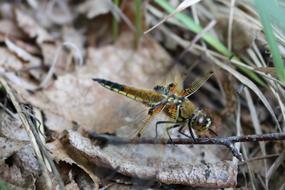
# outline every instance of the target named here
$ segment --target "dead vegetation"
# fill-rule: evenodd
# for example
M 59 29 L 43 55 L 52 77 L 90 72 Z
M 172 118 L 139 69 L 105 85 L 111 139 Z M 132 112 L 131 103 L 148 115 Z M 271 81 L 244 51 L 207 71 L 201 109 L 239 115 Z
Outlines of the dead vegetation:
M 189 186 L 199 188 L 223 188 L 227 187 L 247 189 L 284 189 L 284 141 L 274 141 L 283 139 L 285 128 L 284 84 L 282 66 L 278 65 L 278 55 L 268 39 L 257 11 L 253 5 L 246 1 L 205 1 L 185 0 L 178 3 L 163 0 L 147 1 L 106 0 L 66 1 L 29 1 L 4 1 L 0 3 L 0 189 L 189 189 Z M 212 129 L 221 137 L 251 135 L 277 134 L 268 141 L 236 143 L 234 148 L 240 152 L 244 161 L 240 161 L 233 156 L 227 147 L 206 144 L 194 145 L 158 143 L 148 144 L 108 144 L 91 138 L 90 134 L 104 134 L 115 135 L 128 141 L 139 127 L 144 125 L 147 109 L 141 104 L 106 90 L 93 82 L 92 78 L 102 78 L 143 89 L 151 89 L 156 85 L 176 80 L 185 86 L 209 71 L 214 71 L 214 75 L 200 90 L 190 97 L 191 101 L 208 112 L 213 119 Z M 285 58 L 283 28 L 274 22 L 272 26 L 282 60 Z M 155 122 L 168 119 L 164 114 L 160 114 L 149 123 L 143 137 L 149 139 L 155 139 Z M 177 142 L 183 138 L 174 130 L 172 134 Z M 161 139 L 165 139 L 164 129 L 160 128 L 159 135 Z M 208 133 L 196 133 L 200 137 L 213 137 Z

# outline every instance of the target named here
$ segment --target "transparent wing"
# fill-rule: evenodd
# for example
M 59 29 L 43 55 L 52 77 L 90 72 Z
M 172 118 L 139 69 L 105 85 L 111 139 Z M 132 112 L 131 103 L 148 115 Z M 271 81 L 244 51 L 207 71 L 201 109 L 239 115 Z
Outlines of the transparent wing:
M 202 87 L 203 85 L 213 74 L 212 70 L 211 72 L 208 73 L 202 77 L 202 78 L 195 81 L 187 88 L 183 90 L 182 91 L 181 95 L 187 98 L 188 97 L 195 93 L 199 88 L 200 90 L 201 85 Z
M 152 110 L 148 112 L 148 115 L 146 119 L 144 120 L 143 125 L 143 126 L 139 128 L 136 132 L 133 137 L 135 138 L 138 137 L 142 136 L 143 133 L 145 129 L 156 115 L 163 111 L 163 110 L 165 107 L 165 103 L 163 104 L 159 104 L 156 106 L 150 109 Z

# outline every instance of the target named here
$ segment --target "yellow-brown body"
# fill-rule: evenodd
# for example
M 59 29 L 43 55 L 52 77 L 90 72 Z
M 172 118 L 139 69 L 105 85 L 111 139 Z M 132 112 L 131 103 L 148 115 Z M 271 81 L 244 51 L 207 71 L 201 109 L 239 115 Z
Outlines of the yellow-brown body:
M 192 138 L 193 136 L 192 128 L 200 131 L 205 130 L 209 128 L 212 122 L 210 118 L 201 110 L 197 109 L 195 105 L 187 98 L 198 90 L 202 85 L 212 74 L 211 72 L 202 79 L 197 81 L 196 81 L 188 88 L 180 90 L 177 89 L 175 84 L 171 83 L 167 87 L 161 86 L 157 86 L 152 90 L 139 89 L 134 87 L 127 86 L 103 79 L 97 79 L 99 78 L 92 79 L 104 87 L 110 90 L 142 103 L 149 107 L 149 113 L 150 118 L 154 115 L 162 111 L 172 120 L 170 121 L 163 121 L 157 122 L 156 127 L 160 124 L 166 123 L 170 124 L 171 122 L 175 126 L 170 128 L 180 127 L 179 131 L 183 134 L 188 136 L 181 131 L 183 127 L 187 124 L 189 128 Z M 137 133 L 140 135 L 143 128 Z

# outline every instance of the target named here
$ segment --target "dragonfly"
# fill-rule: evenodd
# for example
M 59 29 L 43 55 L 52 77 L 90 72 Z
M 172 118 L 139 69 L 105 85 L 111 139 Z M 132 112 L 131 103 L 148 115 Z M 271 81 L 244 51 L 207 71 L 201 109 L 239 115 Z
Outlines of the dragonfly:
M 169 125 L 166 129 L 167 134 L 171 142 L 172 139 L 169 133 L 171 129 L 178 128 L 178 132 L 183 135 L 196 141 L 196 138 L 194 134 L 193 130 L 198 131 L 203 131 L 208 130 L 216 135 L 216 133 L 212 130 L 210 128 L 213 122 L 211 117 L 203 110 L 198 108 L 194 103 L 189 100 L 189 97 L 202 87 L 205 82 L 213 75 L 213 71 L 209 72 L 199 79 L 194 81 L 191 85 L 186 88 L 181 88 L 175 83 L 170 83 L 165 86 L 161 85 L 157 85 L 152 89 L 141 89 L 99 78 L 93 78 L 94 81 L 98 83 L 102 86 L 110 90 L 127 97 L 131 99 L 142 103 L 149 108 L 147 121 L 149 121 L 156 115 L 161 112 L 163 112 L 171 119 L 167 121 L 157 121 L 155 125 L 155 136 L 157 139 L 158 133 L 158 127 L 164 124 Z M 140 137 L 144 130 L 147 125 L 145 125 L 136 132 L 135 136 Z M 188 126 L 189 131 L 190 135 L 184 132 L 185 126 Z

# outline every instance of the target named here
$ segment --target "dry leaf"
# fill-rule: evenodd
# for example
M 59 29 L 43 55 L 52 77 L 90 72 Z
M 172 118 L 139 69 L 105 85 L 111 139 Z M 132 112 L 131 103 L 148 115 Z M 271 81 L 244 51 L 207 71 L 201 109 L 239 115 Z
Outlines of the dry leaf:
M 0 166 L 4 161 L 6 159 L 13 154 L 19 150 L 28 143 L 26 142 L 15 140 L 10 139 L 5 137 L 0 137 Z
M 5 48 L 0 48 L 0 75 L 4 76 L 11 81 L 19 86 L 21 86 L 22 89 L 35 89 L 35 85 L 29 81 L 28 80 L 27 78 L 22 78 L 18 72 L 24 69 L 24 63 L 15 55 L 11 52 Z
M 18 71 L 22 69 L 23 67 L 23 62 L 16 56 L 11 52 L 5 48 L 0 48 L 0 67 L 3 67 L 5 70 L 10 71 Z
M 20 167 L 21 167 L 22 170 L 21 171 L 26 173 L 30 175 L 36 176 L 40 174 L 41 172 L 36 156 L 33 149 L 31 145 L 28 145 L 24 147 L 17 152 L 14 157 L 14 164 L 15 164 Z
M 17 114 L 13 115 L 13 117 L 8 114 L 2 110 L 0 112 L 0 136 L 19 141 L 29 141 L 28 135 L 27 134 L 25 130 L 22 126 L 22 123 L 19 118 Z M 14 132 L 17 131 L 16 133 Z
M 13 23 L 12 21 L 7 19 L 8 20 L 0 20 L 0 33 L 2 33 L 2 34 L 5 38 L 9 37 L 7 38 L 18 38 L 23 39 L 25 35 L 17 26 L 14 21 Z
M 79 188 L 77 183 L 73 180 L 73 181 L 70 182 L 72 183 L 67 184 L 65 187 L 66 190 L 80 190 L 80 188 Z
M 241 55 L 245 52 L 247 48 L 251 47 L 252 43 L 253 42 L 255 37 L 253 34 L 255 32 L 253 28 L 245 22 L 240 21 L 237 16 L 233 19 L 232 28 L 232 46 L 233 52 L 239 55 Z M 228 21 L 229 23 L 228 17 L 223 16 L 218 18 L 217 26 L 216 28 L 220 37 L 226 43 L 228 39 Z
M 0 108 L 0 160 L 0 165 L 7 158 L 17 152 L 26 145 L 29 144 L 29 140 L 25 131 L 21 128 L 21 124 L 20 120 L 16 117 L 16 113 L 15 115 L 15 119 L 2 110 Z M 17 131 L 16 133 L 14 132 Z
M 5 43 L 9 50 L 14 53 L 20 58 L 24 61 L 27 62 L 29 62 L 30 65 L 35 67 L 36 66 L 40 66 L 40 60 L 34 57 L 23 49 L 19 47 L 14 43 L 10 40 L 9 39 L 5 39 Z
M 221 188 L 228 187 L 234 187 L 237 182 L 237 167 L 233 162 L 227 161 L 218 161 L 211 163 L 207 161 L 202 162 L 194 159 L 198 157 L 198 155 L 193 155 L 189 152 L 182 151 L 178 145 L 165 147 L 164 154 L 160 151 L 159 146 L 153 145 L 109 145 L 103 148 L 93 145 L 91 141 L 78 133 L 69 131 L 67 137 L 71 148 L 80 152 L 82 156 L 90 162 L 94 163 L 98 166 L 110 168 L 118 172 L 128 176 L 137 177 L 145 179 L 150 179 L 167 184 L 179 184 L 203 187 Z M 198 147 L 202 150 L 202 145 Z M 133 150 L 138 150 L 135 152 L 131 151 Z
M 92 171 L 93 171 L 93 169 L 89 167 L 89 168 L 81 164 L 74 161 L 66 152 L 66 147 L 63 146 L 60 142 L 56 140 L 51 143 L 49 143 L 48 142 L 47 147 L 51 153 L 53 158 L 56 162 L 58 162 L 62 161 L 67 163 L 71 165 L 74 164 L 78 166 L 80 168 L 85 172 L 87 173 L 87 174 L 92 180 L 97 187 L 96 188 L 96 189 L 100 188 L 98 186 L 100 180 L 99 179 Z
M 112 2 L 109 0 L 88 0 L 84 2 L 78 7 L 78 11 L 83 14 L 86 14 L 89 19 L 90 19 L 102 14 L 105 14 L 112 11 Z
M 23 188 L 28 189 L 33 187 L 35 179 L 34 178 L 32 175 L 24 175 L 21 171 L 20 167 L 19 167 L 15 165 L 9 166 L 5 164 L 1 165 L 0 166 L 0 178 L 2 179 L 6 182 L 8 186 L 13 187 L 16 189 L 20 189 Z
M 48 42 L 53 41 L 53 37 L 49 35 L 47 31 L 43 28 L 32 18 L 23 12 L 18 9 L 15 10 L 15 15 L 16 21 L 18 25 L 29 37 L 33 39 L 35 38 L 38 45 L 44 42 Z
M 4 40 L 8 43 L 10 51 L 9 49 L 4 48 L 0 48 L 0 66 L 3 70 L 1 74 L 3 75 L 11 81 L 26 89 L 33 89 L 35 88 L 33 83 L 29 81 L 29 78 L 23 78 L 20 74 L 24 75 L 24 72 L 20 73 L 19 72 L 19 71 L 23 71 L 27 68 L 32 67 L 39 67 L 41 63 L 39 59 L 33 56 L 26 52 L 24 54 L 22 50 L 20 53 L 20 48 L 15 45 L 8 40 Z M 29 70 L 30 74 L 36 78 L 40 78 L 40 74 L 38 70 Z M 24 63 L 19 57 L 26 59 L 30 62 Z
M 115 129 L 126 124 L 126 118 L 130 118 L 130 112 L 134 117 L 138 113 L 142 111 L 143 106 L 133 101 L 129 101 L 124 97 L 119 96 L 103 88 L 94 82 L 91 78 L 100 77 L 130 85 L 134 85 L 141 88 L 152 88 L 165 74 L 169 70 L 170 62 L 168 55 L 155 43 L 151 41 L 146 42 L 140 49 L 136 51 L 126 45 L 130 43 L 122 40 L 117 46 L 109 46 L 99 49 L 89 48 L 87 51 L 87 60 L 86 65 L 77 68 L 75 72 L 62 75 L 51 85 L 46 89 L 42 91 L 36 92 L 33 95 L 25 93 L 26 100 L 37 106 L 45 112 L 49 112 L 48 115 L 52 114 L 60 117 L 68 122 L 61 123 L 63 119 L 51 121 L 48 120 L 52 119 L 56 119 L 56 117 L 50 118 L 47 117 L 47 126 L 53 130 L 60 131 L 72 127 L 72 121 L 87 129 L 94 130 L 101 132 L 114 132 Z M 58 125 L 59 124 L 70 124 L 70 126 Z M 127 35 L 124 40 L 128 40 Z M 111 106 L 116 104 L 116 108 Z M 56 125 L 48 125 L 56 123 Z
M 10 35 L 6 36 L 8 35 L 2 34 L 0 32 L 0 42 L 5 42 L 5 41 L 7 38 L 14 42 L 16 46 L 20 47 L 22 49 L 28 53 L 32 55 L 36 55 L 40 53 L 39 48 L 35 46 L 32 44 L 27 43 L 23 41 L 20 39 L 14 37 Z

